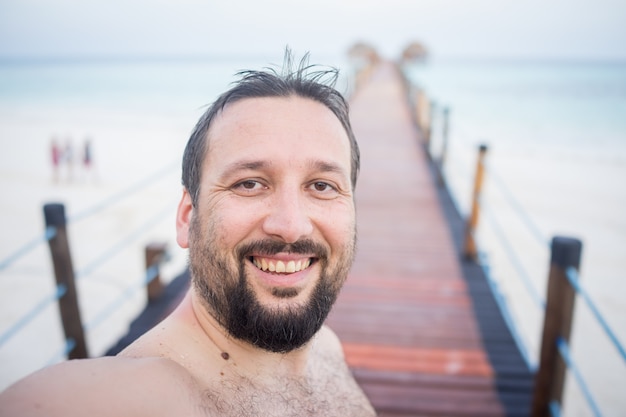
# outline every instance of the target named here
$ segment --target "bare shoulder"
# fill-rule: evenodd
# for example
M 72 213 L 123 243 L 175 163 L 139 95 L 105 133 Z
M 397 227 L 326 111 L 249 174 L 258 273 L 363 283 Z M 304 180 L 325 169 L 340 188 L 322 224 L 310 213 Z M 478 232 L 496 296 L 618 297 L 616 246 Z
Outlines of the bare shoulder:
M 337 335 L 328 326 L 323 325 L 316 336 L 317 338 L 317 342 L 320 348 L 331 354 L 337 355 L 342 358 L 344 357 L 343 350 L 341 343 Z
M 193 380 L 182 367 L 170 360 L 159 358 L 133 358 L 108 357 L 104 358 L 68 361 L 39 371 L 14 384 L 0 395 L 0 415 L 59 416 L 101 416 L 178 415 L 191 415 L 185 408 L 194 403 L 187 398 L 193 394 Z
M 333 403 L 341 409 L 341 415 L 348 416 L 375 416 L 375 412 L 370 402 L 354 378 L 351 371 L 346 362 L 342 346 L 340 341 L 336 334 L 327 326 L 323 326 L 320 330 L 317 336 L 317 347 L 315 355 L 317 358 L 316 369 L 325 375 L 318 375 L 320 379 L 325 387 L 324 391 L 334 393 L 336 398 L 329 398 L 330 403 Z

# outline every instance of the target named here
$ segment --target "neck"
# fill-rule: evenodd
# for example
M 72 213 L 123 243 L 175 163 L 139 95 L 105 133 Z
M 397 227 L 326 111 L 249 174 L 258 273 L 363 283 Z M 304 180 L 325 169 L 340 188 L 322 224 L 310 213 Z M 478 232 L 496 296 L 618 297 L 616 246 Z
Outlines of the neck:
M 204 303 L 192 289 L 186 297 L 181 306 L 186 309 L 192 316 L 190 317 L 196 324 L 200 334 L 200 338 L 207 346 L 206 350 L 209 354 L 218 356 L 220 361 L 234 369 L 241 376 L 258 378 L 264 376 L 274 378 L 281 375 L 298 376 L 305 376 L 306 374 L 314 338 L 303 347 L 287 353 L 276 353 L 264 350 L 246 342 L 233 338 L 228 332 L 207 310 Z

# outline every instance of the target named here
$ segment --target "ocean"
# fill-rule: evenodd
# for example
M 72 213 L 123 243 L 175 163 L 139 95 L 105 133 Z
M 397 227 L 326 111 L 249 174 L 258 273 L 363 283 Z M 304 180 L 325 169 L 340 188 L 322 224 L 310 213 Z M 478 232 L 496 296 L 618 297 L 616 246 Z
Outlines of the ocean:
M 0 260 L 43 233 L 42 204 L 57 201 L 65 202 L 70 220 L 70 236 L 76 270 L 86 272 L 79 280 L 84 321 L 91 324 L 87 339 L 93 355 L 101 354 L 125 331 L 129 320 L 141 310 L 146 299 L 141 291 L 132 294 L 119 310 L 101 321 L 103 310 L 131 285 L 137 285 L 143 277 L 143 246 L 150 241 L 167 242 L 171 259 L 164 267 L 163 276 L 171 278 L 185 267 L 186 253 L 175 246 L 174 215 L 180 192 L 180 160 L 188 135 L 207 104 L 228 87 L 236 71 L 282 63 L 281 56 L 209 59 L 0 62 L 0 209 Z M 441 147 L 441 108 L 450 108 L 449 143 L 445 166 L 446 177 L 462 212 L 467 213 L 478 144 L 488 144 L 488 169 L 483 202 L 490 209 L 481 216 L 478 236 L 493 276 L 506 300 L 521 337 L 532 358 L 537 358 L 542 320 L 541 310 L 518 276 L 494 225 L 501 225 L 535 291 L 544 296 L 549 259 L 548 240 L 555 235 L 575 236 L 584 242 L 580 279 L 623 344 L 626 339 L 626 306 L 620 299 L 626 292 L 626 222 L 622 216 L 626 206 L 626 63 L 518 62 L 432 60 L 409 68 L 409 75 L 435 102 L 432 148 L 436 157 Z M 621 416 L 626 412 L 626 401 L 620 388 L 626 385 L 626 366 L 590 315 L 584 301 L 578 299 L 572 341 L 573 355 L 605 416 Z M 0 347 L 0 390 L 21 376 L 58 359 L 63 341 L 55 305 L 50 305 L 18 335 Z M 0 272 L 0 333 L 54 289 L 46 245 L 42 245 Z M 87 170 L 76 158 L 71 170 L 64 166 L 55 182 L 50 162 L 50 144 L 53 139 L 63 146 L 70 144 L 77 157 L 87 137 L 92 140 L 94 164 Z M 565 416 L 592 416 L 573 378 L 567 378 Z M 347 92 L 350 71 L 345 57 L 312 57 L 312 62 L 321 62 L 345 69 L 339 88 Z M 98 203 L 148 179 L 154 178 L 138 191 L 101 209 Z M 114 251 L 119 239 L 149 222 L 150 227 L 121 251 Z M 539 231 L 532 234 L 517 217 L 520 207 Z M 115 256 L 91 272 L 103 252 L 109 249 Z M 519 206 L 517 211 L 507 204 L 511 194 Z

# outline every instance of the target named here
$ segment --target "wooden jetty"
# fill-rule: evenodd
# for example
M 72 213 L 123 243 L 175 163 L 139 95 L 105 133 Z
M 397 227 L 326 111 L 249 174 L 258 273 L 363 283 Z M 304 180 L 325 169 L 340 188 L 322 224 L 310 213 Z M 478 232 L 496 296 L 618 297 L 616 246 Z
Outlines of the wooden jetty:
M 362 165 L 357 189 L 358 243 L 357 256 L 349 278 L 327 322 L 342 340 L 347 360 L 357 379 L 381 417 L 424 416 L 529 416 L 531 402 L 532 378 L 502 318 L 480 267 L 474 263 L 462 259 L 460 245 L 463 237 L 464 221 L 456 211 L 446 190 L 437 186 L 437 175 L 421 143 L 421 134 L 414 123 L 401 75 L 392 63 L 382 62 L 374 67 L 351 100 L 352 124 L 361 147 Z M 129 333 L 108 354 L 114 354 L 162 318 L 186 288 L 187 276 L 183 273 L 165 292 L 165 301 L 153 302 L 133 324 Z
M 394 65 L 382 62 L 376 67 L 354 96 L 351 105 L 351 118 L 362 152 L 362 169 L 357 188 L 358 246 L 357 256 L 349 278 L 327 322 L 336 331 L 343 343 L 347 360 L 360 384 L 381 416 L 528 416 L 530 410 L 532 378 L 501 316 L 481 269 L 476 264 L 461 259 L 460 248 L 464 225 L 445 190 L 438 188 L 434 169 L 421 143 L 421 135 L 415 126 L 401 76 Z

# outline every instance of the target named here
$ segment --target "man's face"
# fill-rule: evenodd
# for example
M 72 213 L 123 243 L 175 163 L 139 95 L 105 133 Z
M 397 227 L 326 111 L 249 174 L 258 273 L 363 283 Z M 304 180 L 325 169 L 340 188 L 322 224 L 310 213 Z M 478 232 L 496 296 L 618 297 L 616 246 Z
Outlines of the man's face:
M 209 133 L 209 145 L 203 166 L 197 207 L 192 209 L 190 197 L 186 192 L 179 208 L 177 225 L 179 245 L 190 248 L 190 264 L 195 290 L 201 297 L 209 312 L 235 337 L 270 351 L 285 352 L 302 346 L 319 330 L 345 279 L 353 259 L 355 240 L 355 212 L 350 177 L 350 144 L 345 130 L 334 114 L 322 104 L 309 99 L 292 97 L 288 98 L 250 98 L 228 105 L 214 121 Z

